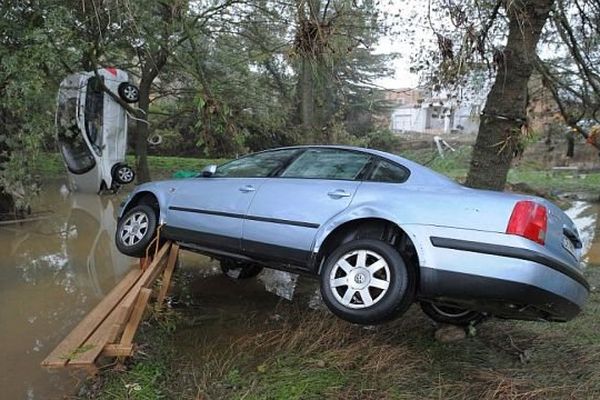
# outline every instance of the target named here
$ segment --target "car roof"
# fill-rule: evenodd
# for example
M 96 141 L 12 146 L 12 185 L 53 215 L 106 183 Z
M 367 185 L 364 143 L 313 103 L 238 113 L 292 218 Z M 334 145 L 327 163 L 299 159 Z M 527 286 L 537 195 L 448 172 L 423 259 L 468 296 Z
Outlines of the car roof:
M 429 186 L 433 185 L 452 186 L 460 186 L 458 183 L 444 175 L 438 173 L 424 166 L 400 156 L 391 153 L 369 148 L 355 146 L 339 145 L 298 145 L 294 146 L 289 146 L 270 149 L 265 151 L 269 151 L 285 149 L 308 149 L 312 148 L 337 149 L 361 152 L 374 155 L 391 161 L 410 169 L 410 175 L 407 181 L 411 184 Z

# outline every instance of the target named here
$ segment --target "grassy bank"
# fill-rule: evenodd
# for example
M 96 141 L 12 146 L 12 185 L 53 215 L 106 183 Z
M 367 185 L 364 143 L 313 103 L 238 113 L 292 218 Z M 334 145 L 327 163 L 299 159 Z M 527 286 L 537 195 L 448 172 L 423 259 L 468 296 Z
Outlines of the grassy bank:
M 584 313 L 567 324 L 489 320 L 478 326 L 475 334 L 460 342 L 445 344 L 433 340 L 434 328 L 415 305 L 401 320 L 368 329 L 343 322 L 325 311 L 310 310 L 285 301 L 272 308 L 271 318 L 246 312 L 228 312 L 224 322 L 193 308 L 180 310 L 168 317 L 160 316 L 144 327 L 137 340 L 142 346 L 125 371 L 105 370 L 93 391 L 87 385 L 80 398 L 117 399 L 322 399 L 531 399 L 598 398 L 600 394 L 600 294 L 595 290 Z M 600 267 L 590 267 L 588 276 L 593 287 L 600 285 Z
M 600 172 L 577 174 L 570 172 L 559 172 L 546 169 L 540 165 L 517 160 L 514 167 L 510 171 L 508 180 L 510 184 L 524 183 L 536 190 L 550 192 L 595 191 L 600 188 Z M 469 167 L 470 153 L 470 147 L 465 146 L 458 149 L 455 153 L 450 153 L 443 159 L 439 157 L 434 149 L 425 149 L 401 152 L 402 156 L 427 166 L 456 180 L 461 181 L 465 179 Z M 221 164 L 226 159 L 208 159 L 160 156 L 149 156 L 148 160 L 150 169 L 153 179 L 163 179 L 171 177 L 174 173 L 181 170 L 192 171 L 199 171 L 208 164 Z M 42 178 L 59 178 L 66 174 L 59 154 L 41 153 L 32 169 Z M 127 162 L 131 165 L 136 165 L 133 156 L 127 156 Z

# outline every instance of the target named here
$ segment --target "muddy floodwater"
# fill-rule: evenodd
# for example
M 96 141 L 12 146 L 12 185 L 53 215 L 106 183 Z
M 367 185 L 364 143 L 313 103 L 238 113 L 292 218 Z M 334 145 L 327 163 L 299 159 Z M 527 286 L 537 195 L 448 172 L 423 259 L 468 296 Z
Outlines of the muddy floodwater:
M 101 300 L 133 265 L 134 260 L 119 254 L 114 245 L 115 215 L 124 194 L 115 196 L 100 196 L 68 193 L 61 182 L 48 183 L 33 209 L 48 211 L 42 219 L 25 223 L 0 225 L 0 355 L 0 397 L 8 399 L 38 399 L 61 398 L 74 392 L 81 375 L 59 370 L 50 372 L 40 367 L 40 362 L 82 318 L 92 308 Z M 206 333 L 221 335 L 245 328 L 233 326 L 229 314 L 271 312 L 279 301 L 294 301 L 308 307 L 317 307 L 319 302 L 314 280 L 280 272 L 266 270 L 252 283 L 240 285 L 219 274 L 217 265 L 206 258 L 184 252 L 180 262 L 185 271 L 201 270 L 190 283 L 190 292 L 202 295 L 202 308 L 211 307 L 211 318 L 223 320 Z M 593 242 L 599 229 L 596 222 L 600 206 L 576 200 L 568 211 L 580 230 L 586 251 L 585 262 L 589 264 L 600 264 L 600 244 Z

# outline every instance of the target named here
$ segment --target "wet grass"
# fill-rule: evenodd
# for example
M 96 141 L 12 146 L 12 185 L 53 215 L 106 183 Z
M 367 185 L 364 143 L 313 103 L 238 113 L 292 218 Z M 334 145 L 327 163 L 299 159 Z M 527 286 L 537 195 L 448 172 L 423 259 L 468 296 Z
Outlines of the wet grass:
M 94 390 L 82 390 L 82 398 L 117 399 L 171 398 L 176 399 L 492 399 L 583 399 L 600 398 L 600 291 L 600 267 L 590 267 L 586 273 L 594 289 L 585 311 L 574 320 L 564 324 L 554 323 L 489 320 L 480 325 L 474 335 L 458 342 L 446 344 L 435 341 L 433 324 L 415 306 L 400 319 L 388 324 L 366 328 L 341 321 L 325 311 L 310 310 L 295 303 L 281 302 L 267 315 L 253 315 L 240 311 L 227 314 L 228 322 L 215 328 L 216 321 L 209 318 L 198 320 L 198 310 L 184 308 L 158 322 L 155 317 L 136 340 L 142 346 L 125 371 L 105 370 Z

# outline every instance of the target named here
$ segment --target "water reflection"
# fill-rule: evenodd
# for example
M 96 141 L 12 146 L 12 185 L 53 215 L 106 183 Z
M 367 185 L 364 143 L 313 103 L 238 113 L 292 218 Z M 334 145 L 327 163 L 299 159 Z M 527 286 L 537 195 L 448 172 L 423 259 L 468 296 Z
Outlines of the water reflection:
M 574 201 L 569 208 L 565 212 L 574 222 L 578 229 L 583 246 L 582 254 L 584 254 L 583 261 L 586 265 L 596 265 L 600 264 L 600 245 L 598 232 L 599 228 L 597 222 L 598 214 L 600 210 L 599 204 L 582 201 Z
M 0 239 L 3 244 L 0 260 L 0 342 L 1 362 L 0 386 L 3 390 L 2 398 L 51 398 L 73 391 L 73 379 L 66 379 L 65 371 L 49 374 L 38 365 L 42 359 L 115 284 L 129 268 L 131 260 L 123 256 L 114 248 L 112 237 L 115 227 L 115 208 L 120 201 L 116 198 L 77 194 L 62 196 L 57 185 L 46 190 L 37 209 L 50 209 L 53 213 L 46 219 L 24 224 L 0 226 Z

